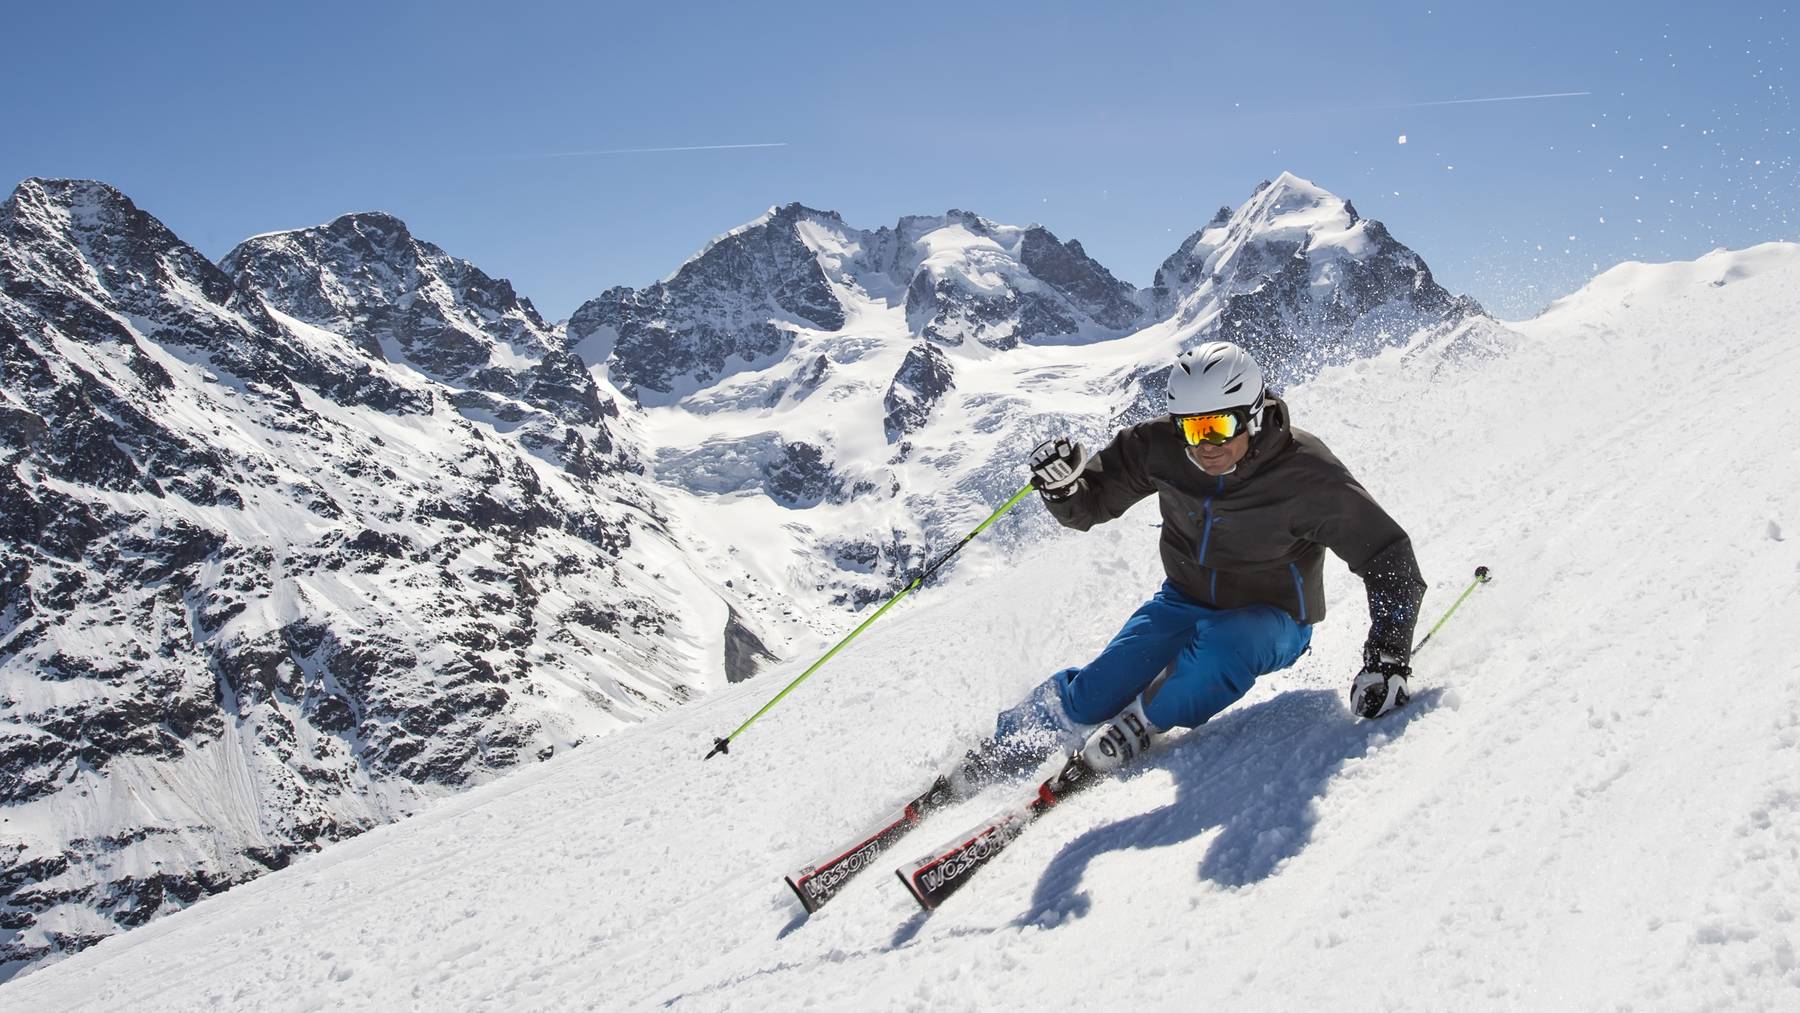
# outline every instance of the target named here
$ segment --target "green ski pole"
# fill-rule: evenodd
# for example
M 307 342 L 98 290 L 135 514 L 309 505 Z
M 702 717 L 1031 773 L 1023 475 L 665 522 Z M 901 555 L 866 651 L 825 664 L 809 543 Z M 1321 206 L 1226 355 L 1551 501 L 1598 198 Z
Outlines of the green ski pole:
M 1413 649 L 1413 653 L 1417 653 L 1449 619 L 1477 587 L 1487 582 L 1491 579 L 1488 567 L 1484 566 L 1478 566 L 1474 573 L 1474 578 L 1472 582 L 1418 644 Z
M 715 739 L 713 748 L 703 759 L 728 751 L 729 744 L 784 698 L 891 608 L 917 589 L 952 557 L 993 523 L 1008 512 L 1032 491 L 1033 486 L 1029 483 L 1021 488 L 979 525 L 962 538 L 958 543 L 927 565 L 919 574 L 906 583 L 879 609 L 859 625 L 727 736 Z

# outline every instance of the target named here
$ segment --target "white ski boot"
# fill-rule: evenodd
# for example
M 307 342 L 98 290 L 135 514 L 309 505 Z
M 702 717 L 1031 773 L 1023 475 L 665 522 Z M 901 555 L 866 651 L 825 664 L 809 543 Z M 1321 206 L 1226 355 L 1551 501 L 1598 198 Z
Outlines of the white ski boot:
M 1090 734 L 1078 754 L 1094 773 L 1103 776 L 1113 774 L 1132 762 L 1150 747 L 1155 737 L 1163 732 L 1145 717 L 1143 699 L 1141 695 L 1122 711 Z

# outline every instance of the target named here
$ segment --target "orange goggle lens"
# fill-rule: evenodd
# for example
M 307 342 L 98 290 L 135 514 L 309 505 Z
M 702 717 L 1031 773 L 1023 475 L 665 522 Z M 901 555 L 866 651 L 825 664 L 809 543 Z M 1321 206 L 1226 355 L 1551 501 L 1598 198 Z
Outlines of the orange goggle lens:
M 1177 416 L 1174 420 L 1189 446 L 1197 446 L 1204 443 L 1223 444 L 1240 433 L 1243 428 L 1243 421 L 1236 413 L 1219 413 L 1205 415 Z

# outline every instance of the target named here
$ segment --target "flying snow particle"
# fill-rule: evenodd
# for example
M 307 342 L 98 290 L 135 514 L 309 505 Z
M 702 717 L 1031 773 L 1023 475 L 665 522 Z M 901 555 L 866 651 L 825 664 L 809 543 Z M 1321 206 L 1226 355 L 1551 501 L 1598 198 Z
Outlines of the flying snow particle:
M 1403 145 L 1407 143 L 1407 135 L 1402 134 L 1398 136 L 1397 143 Z

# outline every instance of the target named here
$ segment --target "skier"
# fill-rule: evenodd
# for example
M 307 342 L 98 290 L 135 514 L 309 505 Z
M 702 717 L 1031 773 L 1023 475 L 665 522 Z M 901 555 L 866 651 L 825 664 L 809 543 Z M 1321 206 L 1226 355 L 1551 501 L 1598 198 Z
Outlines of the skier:
M 1165 730 L 1200 725 L 1246 694 L 1258 676 L 1288 667 L 1310 648 L 1311 626 L 1324 618 L 1323 555 L 1330 548 L 1366 583 L 1371 628 L 1350 691 L 1351 711 L 1368 719 L 1407 703 L 1411 638 L 1425 587 L 1408 537 L 1317 437 L 1290 426 L 1287 404 L 1266 392 L 1262 370 L 1251 355 L 1233 343 L 1215 340 L 1180 354 L 1168 375 L 1166 415 L 1122 430 L 1093 458 L 1067 437 L 1045 441 L 1030 456 L 1032 479 L 1048 509 L 1063 525 L 1080 530 L 1117 518 L 1146 496 L 1158 496 L 1162 518 L 1161 553 L 1167 579 L 1091 663 L 1059 671 L 997 718 L 994 738 L 971 752 L 951 773 L 962 792 L 1034 768 L 1057 750 L 1073 751 L 1098 773 L 1118 769 Z

